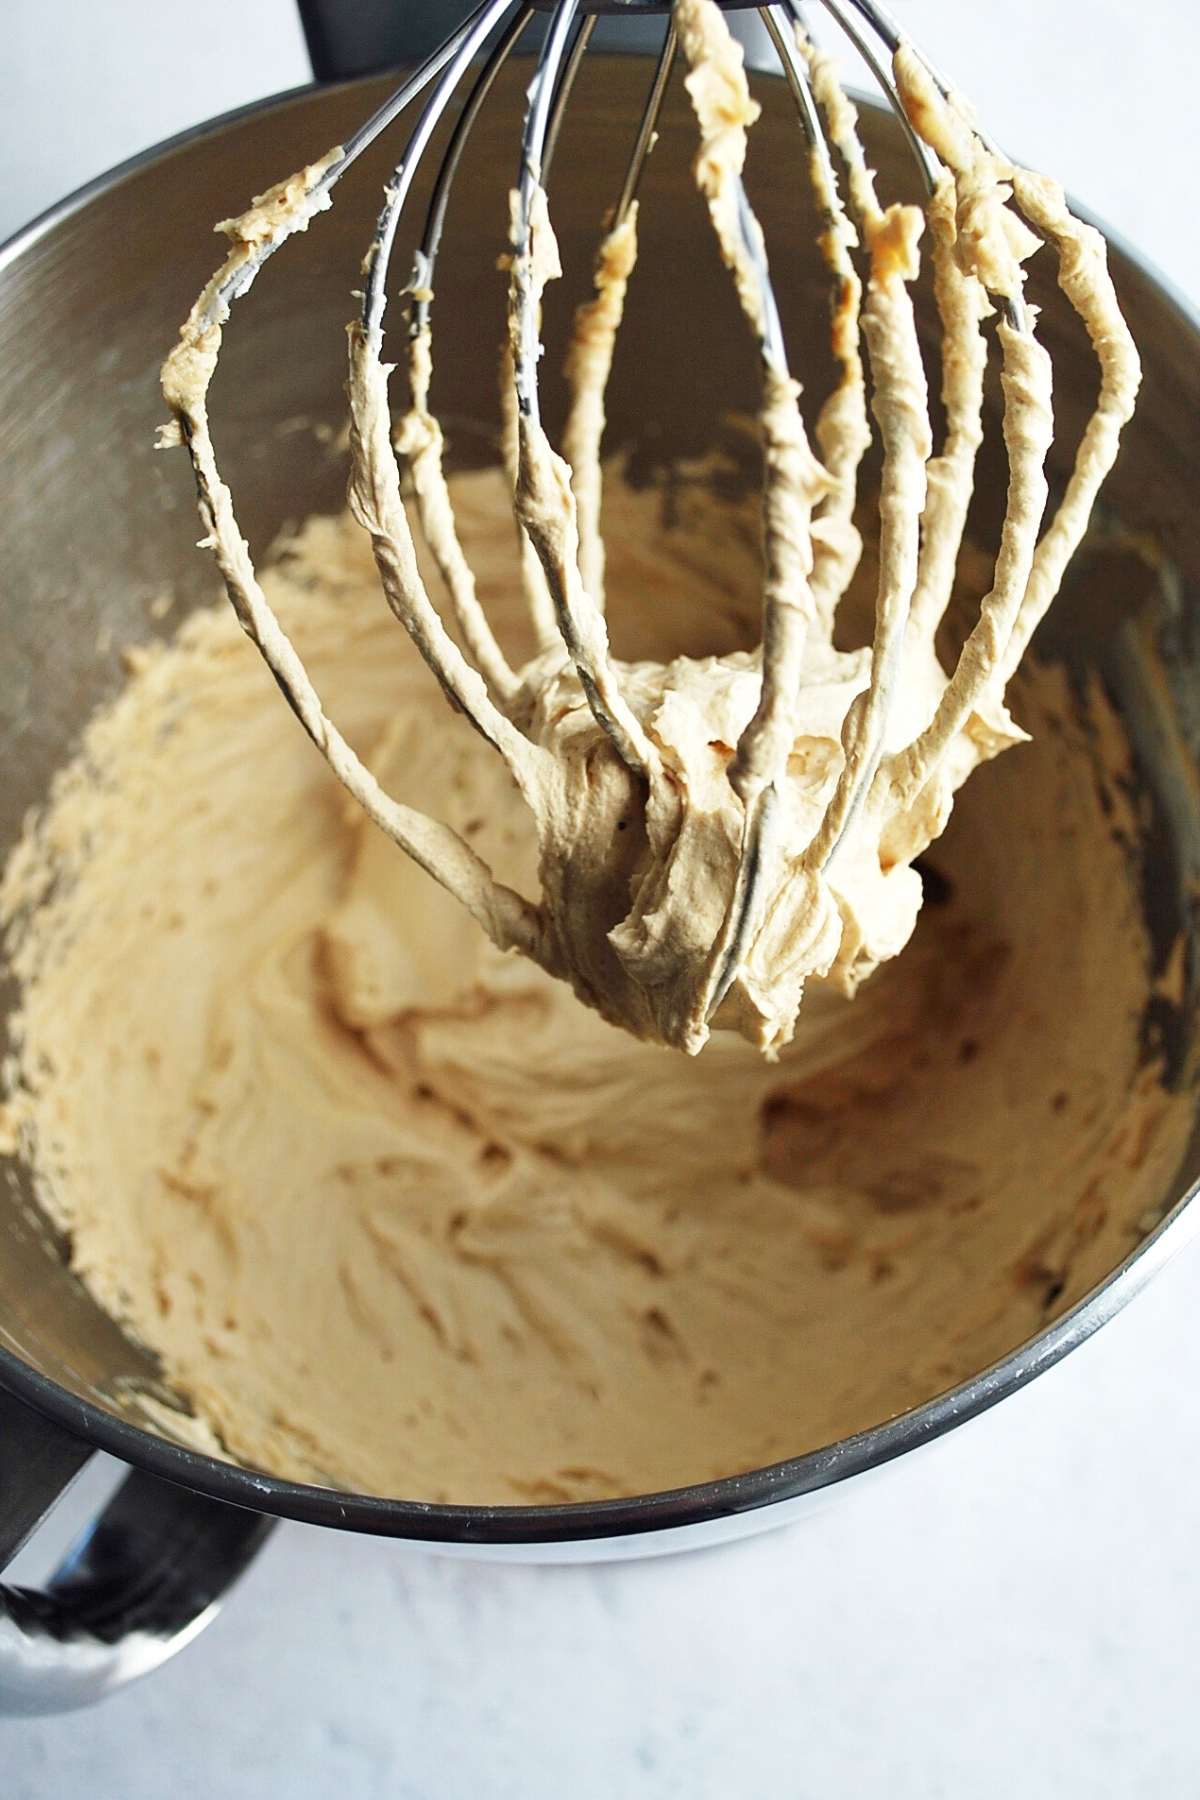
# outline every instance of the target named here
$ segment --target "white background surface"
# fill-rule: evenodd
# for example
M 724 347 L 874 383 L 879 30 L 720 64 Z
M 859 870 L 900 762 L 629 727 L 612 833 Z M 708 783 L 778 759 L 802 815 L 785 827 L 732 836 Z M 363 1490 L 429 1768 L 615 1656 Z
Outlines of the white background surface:
M 1086 1795 L 1177 1800 L 1200 1793 L 1200 1717 L 1194 1692 L 1200 1595 L 1200 1254 L 1189 1250 L 1094 1343 L 984 1419 L 809 1523 L 722 1551 L 618 1567 L 526 1569 L 455 1563 L 301 1527 L 282 1527 L 217 1624 L 174 1665 L 90 1715 L 0 1726 L 0 1791 L 6 1800 L 250 1800 L 376 1800 L 758 1800 L 1069 1800 Z M 939 0 L 894 0 L 909 27 L 961 81 L 1000 140 L 1059 175 L 1192 294 L 1200 293 L 1200 242 L 1190 220 L 1200 22 L 1177 0 L 1006 0 L 1003 6 Z M 117 159 L 199 118 L 306 78 L 306 61 L 290 0 L 208 0 L 204 42 L 195 41 L 196 9 L 180 0 L 5 0 L 0 68 L 0 233 Z

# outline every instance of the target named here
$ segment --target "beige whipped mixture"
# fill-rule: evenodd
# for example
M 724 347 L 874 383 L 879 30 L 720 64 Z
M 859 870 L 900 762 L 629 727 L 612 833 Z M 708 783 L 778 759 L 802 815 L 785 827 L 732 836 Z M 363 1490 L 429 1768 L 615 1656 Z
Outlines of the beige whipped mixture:
M 697 184 L 764 362 L 762 510 L 692 498 L 673 527 L 601 466 L 605 386 L 637 251 L 637 211 L 613 222 L 569 351 L 573 401 L 559 457 L 530 402 L 542 291 L 560 270 L 541 186 L 513 200 L 505 470 L 445 480 L 428 324 L 409 341 L 408 406 L 393 429 L 379 315 L 350 328 L 350 519 L 310 521 L 279 565 L 257 576 L 217 466 L 206 401 L 231 304 L 270 249 L 323 209 L 337 149 L 224 225 L 233 245 L 163 370 L 174 441 L 191 453 L 206 530 L 235 609 L 198 614 L 169 649 L 146 653 L 10 863 L 0 896 L 25 989 L 13 1123 L 91 1291 L 153 1351 L 192 1413 L 191 1438 L 284 1476 L 427 1500 L 532 1501 L 638 1492 L 740 1471 L 870 1426 L 986 1365 L 1083 1293 L 1128 1251 L 1166 1195 L 1191 1120 L 1140 1051 L 1150 981 L 1123 790 L 1124 740 L 1098 691 L 1081 710 L 1053 669 L 1017 669 L 1084 527 L 1137 391 L 1138 366 L 1094 232 L 1072 219 L 1056 186 L 999 160 L 904 46 L 894 72 L 913 125 L 940 159 L 930 206 L 881 205 L 832 67 L 801 33 L 797 44 L 845 175 L 846 199 L 814 160 L 840 375 L 807 437 L 796 384 L 771 334 L 756 225 L 737 186 L 756 110 L 721 12 L 708 0 L 677 0 L 675 14 L 698 131 Z M 1023 296 L 1023 262 L 1044 242 L 1097 354 L 1098 395 L 1058 509 L 1046 512 L 1053 374 Z M 971 588 L 956 661 L 937 653 L 968 513 L 994 309 L 1010 484 L 998 553 Z M 942 335 L 943 442 L 937 455 L 910 291 L 927 226 Z M 883 466 L 873 522 L 857 481 L 869 431 L 866 365 Z M 848 648 L 842 607 L 856 571 L 871 647 Z M 255 641 L 324 759 L 305 743 L 237 624 Z M 923 912 L 919 858 L 933 846 L 939 905 Z
M 450 699 L 474 722 L 519 790 L 537 833 L 536 881 L 514 889 L 462 835 L 435 824 L 362 766 L 260 585 L 218 467 L 207 404 L 233 296 L 248 289 L 267 254 L 324 210 L 345 152 L 338 146 L 219 226 L 232 248 L 194 306 L 162 371 L 172 418 L 162 444 L 186 444 L 197 479 L 201 516 L 235 610 L 339 779 L 390 838 L 457 898 L 499 948 L 515 948 L 631 1034 L 697 1054 L 715 1026 L 736 1030 L 771 1056 L 790 1040 L 806 990 L 828 981 L 846 994 L 909 942 L 922 888 L 911 864 L 944 829 L 956 791 L 978 765 L 1017 741 L 1004 690 L 1080 539 L 1138 389 L 1139 361 L 1113 292 L 1100 235 L 1071 217 L 1059 187 L 1000 159 L 905 44 L 895 54 L 895 83 L 914 127 L 938 161 L 929 209 L 948 433 L 937 458 L 911 293 L 926 215 L 913 204 L 880 204 L 849 103 L 828 60 L 798 27 L 797 47 L 846 175 L 847 201 L 814 161 L 813 181 L 827 221 L 822 246 L 836 283 L 833 341 L 842 376 L 814 426 L 823 462 L 809 445 L 794 379 L 769 329 L 760 233 L 740 181 L 756 116 L 739 48 L 714 0 L 675 0 L 673 11 L 698 133 L 695 180 L 764 361 L 761 637 L 736 655 L 695 660 L 669 642 L 635 665 L 612 655 L 605 618 L 599 515 L 604 392 L 636 252 L 637 213 L 618 220 L 600 247 L 594 300 L 579 309 L 568 364 L 574 397 L 559 456 L 533 404 L 542 294 L 561 272 L 546 192 L 537 182 L 512 196 L 509 331 L 504 377 L 508 459 L 535 653 L 514 669 L 498 645 L 458 535 L 441 467 L 441 434 L 429 405 L 433 337 L 427 321 L 409 345 L 409 411 L 393 431 L 380 301 L 371 303 L 378 238 L 364 262 L 365 311 L 349 330 L 350 508 L 370 538 L 383 595 Z M 946 671 L 935 650 L 972 492 L 987 352 L 982 326 L 996 305 L 1007 310 L 998 327 L 1009 474 L 1006 515 L 991 583 L 957 663 Z M 1044 463 L 1052 438 L 1052 367 L 1023 298 L 1024 263 L 1045 240 L 1098 358 L 1100 387 L 1063 499 L 1048 520 Z M 883 451 L 873 647 L 847 655 L 834 646 L 835 613 L 860 555 L 853 515 L 859 463 L 870 436 L 863 348 L 873 377 L 870 407 Z M 409 471 L 421 531 L 448 588 L 443 617 L 423 577 L 401 483 Z M 869 268 L 864 284 L 854 273 L 850 249 L 861 241 Z M 410 295 L 430 298 L 420 265 Z
M 1130 1248 L 1169 1188 L 1189 1114 L 1140 1060 L 1138 1025 L 1149 994 L 1118 726 L 1098 693 L 1080 717 L 1058 672 L 1036 667 L 1020 676 L 1015 705 L 1033 739 L 977 774 L 935 856 L 950 901 L 926 906 L 912 946 L 848 1000 L 826 989 L 807 1000 L 795 1041 L 774 1066 L 732 1033 L 717 1033 L 699 1059 L 631 1039 L 524 958 L 503 954 L 365 819 L 277 701 L 267 672 L 224 605 L 188 620 L 172 647 L 139 653 L 126 692 L 101 718 L 6 872 L 2 911 L 26 920 L 20 939 L 24 1089 L 11 1105 L 50 1211 L 70 1232 L 74 1265 L 102 1304 L 161 1356 L 166 1378 L 195 1409 L 190 1438 L 282 1475 L 425 1499 L 530 1501 L 636 1492 L 745 1469 L 866 1427 L 985 1365 L 1080 1295 Z M 349 520 L 313 520 L 265 582 L 273 604 L 373 771 L 454 828 L 515 885 L 533 879 L 535 834 L 505 768 L 463 717 L 454 717 L 379 601 L 369 546 Z M 657 498 L 609 480 L 608 577 L 613 638 L 621 656 L 730 654 L 753 638 L 758 557 L 755 511 L 685 494 L 677 525 L 663 526 Z M 506 649 L 520 656 L 527 631 L 504 480 L 489 472 L 453 483 L 464 541 Z

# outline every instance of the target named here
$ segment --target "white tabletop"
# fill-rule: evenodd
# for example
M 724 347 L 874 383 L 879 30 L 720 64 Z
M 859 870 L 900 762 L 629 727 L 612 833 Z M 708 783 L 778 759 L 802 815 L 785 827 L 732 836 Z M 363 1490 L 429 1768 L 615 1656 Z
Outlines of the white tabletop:
M 171 1667 L 91 1713 L 4 1728 L 0 1784 L 5 1800 L 298 1800 L 341 1793 L 349 1800 L 758 1800 L 1070 1800 L 1095 1795 L 1181 1800 L 1200 1791 L 1200 1725 L 1195 1696 L 1196 1621 L 1200 1616 L 1200 1251 L 1188 1250 L 1098 1338 L 1021 1394 L 861 1493 L 799 1526 L 719 1551 L 618 1566 L 537 1569 L 450 1562 L 384 1543 L 291 1526 L 280 1529 L 217 1623 Z M 1200 20 L 1174 0 L 894 1 L 911 30 L 962 80 L 997 137 L 1032 162 L 1052 169 L 1187 290 L 1200 295 L 1200 238 L 1172 222 L 1192 167 Z M 7 0 L 0 74 L 1 232 L 103 166 L 192 121 L 307 76 L 291 0 L 208 0 L 218 49 L 189 43 L 195 10 L 177 0 Z M 60 1537 L 108 1476 L 100 1466 L 61 1510 Z M 1142 192 L 1155 152 L 1181 165 Z M 220 38 L 246 47 L 247 72 L 230 71 Z

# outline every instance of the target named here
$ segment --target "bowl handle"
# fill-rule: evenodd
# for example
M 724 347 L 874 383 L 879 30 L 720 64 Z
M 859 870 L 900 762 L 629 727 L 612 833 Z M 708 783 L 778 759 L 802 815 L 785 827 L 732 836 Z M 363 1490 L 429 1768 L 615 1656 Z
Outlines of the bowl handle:
M 87 1705 L 162 1664 L 212 1620 L 225 1593 L 247 1566 L 275 1521 L 206 1497 L 133 1469 L 40 1592 L 0 1583 L 0 1716 L 54 1713 Z M 0 1571 L 43 1519 L 91 1455 L 91 1447 L 0 1390 Z

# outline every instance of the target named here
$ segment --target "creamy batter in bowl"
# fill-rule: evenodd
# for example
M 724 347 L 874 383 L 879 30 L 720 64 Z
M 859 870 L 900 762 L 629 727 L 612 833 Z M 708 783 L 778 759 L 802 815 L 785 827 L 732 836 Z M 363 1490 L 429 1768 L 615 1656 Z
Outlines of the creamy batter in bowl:
M 226 607 L 199 610 L 166 649 L 130 651 L 128 688 L 94 723 L 0 882 L 23 1003 L 16 1017 L 20 1078 L 6 1113 L 88 1290 L 151 1351 L 194 1416 L 163 1420 L 201 1447 L 293 1479 L 443 1503 L 604 1499 L 730 1476 L 869 1428 L 989 1364 L 1088 1291 L 1152 1223 L 1192 1126 L 1189 1097 L 1172 1091 L 1147 1009 L 1182 1001 L 1183 943 L 1157 974 L 1140 901 L 1130 755 L 1098 679 L 1074 690 L 1061 668 L 1026 672 L 1016 713 L 1033 740 L 978 772 L 925 866 L 932 897 L 912 945 L 850 997 L 815 985 L 778 1063 L 726 1032 L 691 1059 L 596 1018 L 546 972 L 496 948 L 352 805 L 298 734 Z M 369 547 L 349 516 L 309 521 L 266 577 L 274 606 L 334 712 L 386 788 L 452 826 L 516 892 L 536 891 L 536 842 L 512 780 L 465 718 L 454 718 L 375 594 Z M 668 508 L 657 484 L 637 494 L 609 474 L 610 629 L 623 657 L 727 652 L 754 630 L 756 495 L 721 501 L 700 469 Z M 519 641 L 523 607 L 504 478 L 495 468 L 453 482 L 464 541 L 505 641 Z M 795 755 L 833 755 L 837 731 L 798 740 Z
M 734 1206 L 727 1223 L 735 1254 L 721 1259 L 719 1236 L 710 1245 L 708 1261 L 731 1317 L 745 1318 L 741 1388 L 732 1354 L 722 1368 L 694 1350 L 712 1343 L 685 1305 L 663 1306 L 656 1288 L 671 1280 L 672 1245 L 653 1242 L 622 1247 L 632 1269 L 630 1392 L 640 1388 L 647 1371 L 658 1400 L 656 1418 L 676 1421 L 668 1431 L 648 1431 L 634 1450 L 594 1438 L 579 1451 L 547 1456 L 547 1442 L 519 1449 L 509 1466 L 484 1469 L 476 1447 L 442 1453 L 423 1464 L 408 1439 L 407 1475 L 387 1460 L 388 1446 L 405 1444 L 402 1418 L 381 1429 L 380 1404 L 400 1391 L 391 1376 L 368 1395 L 361 1421 L 349 1420 L 347 1444 L 304 1448 L 285 1407 L 277 1436 L 243 1437 L 227 1415 L 218 1421 L 233 1452 L 305 1485 L 249 1479 L 203 1455 L 189 1457 L 163 1441 L 178 1433 L 196 1443 L 196 1428 L 178 1424 L 154 1364 L 105 1321 L 92 1304 L 34 1244 L 29 1217 L 16 1211 L 5 1253 L 6 1340 L 24 1368 L 31 1365 L 99 1407 L 88 1423 L 127 1455 L 186 1472 L 196 1484 L 231 1493 L 245 1479 L 246 1497 L 268 1507 L 326 1517 L 317 1488 L 332 1479 L 359 1493 L 464 1503 L 440 1513 L 352 1498 L 329 1502 L 328 1517 L 342 1507 L 348 1522 L 415 1535 L 509 1538 L 594 1535 L 725 1512 L 824 1483 L 835 1463 L 847 1470 L 894 1453 L 917 1435 L 993 1398 L 1076 1337 L 1106 1304 L 1094 1296 L 1079 1314 L 1068 1309 L 1122 1262 L 1186 1186 L 1190 1104 L 1182 1094 L 1189 1072 L 1190 954 L 1180 935 L 1189 915 L 1183 900 L 1196 867 L 1193 794 L 1180 776 L 1187 759 L 1188 725 L 1177 680 L 1188 661 L 1186 590 L 1188 545 L 1171 539 L 1169 520 L 1182 515 L 1179 486 L 1195 424 L 1180 390 L 1180 368 L 1188 369 L 1186 328 L 1159 295 L 1125 270 L 1134 298 L 1155 308 L 1155 326 L 1138 334 L 1148 353 L 1147 394 L 1107 499 L 1127 534 L 1082 560 L 1058 609 L 1049 667 L 1035 668 L 1019 699 L 1037 742 L 979 775 L 965 798 L 957 839 L 934 858 L 930 879 L 945 903 L 930 909 L 924 945 L 915 945 L 894 973 L 914 991 L 903 1005 L 893 994 L 888 1020 L 904 1022 L 909 1050 L 889 1044 L 882 1074 L 879 1043 L 871 1036 L 836 1070 L 823 1065 L 798 1084 L 754 1070 L 769 1085 L 750 1112 L 757 1136 L 753 1154 L 755 1191 L 755 1217 L 774 1194 L 783 1220 L 773 1246 L 759 1247 Z M 36 687 L 43 714 L 19 722 L 29 786 L 16 805 L 36 800 L 100 693 L 97 633 L 107 628 L 112 649 L 172 630 L 175 619 L 147 616 L 162 591 L 162 568 L 178 567 L 177 607 L 209 594 L 204 568 L 178 565 L 179 520 L 146 513 L 134 534 L 128 507 L 129 475 L 104 466 L 93 450 L 67 482 L 96 496 L 87 534 L 64 533 L 54 586 L 47 592 L 43 532 L 37 564 L 41 585 L 20 590 L 17 647 L 40 665 Z M 314 454 L 309 426 L 337 416 L 337 356 L 308 355 L 310 345 L 337 343 L 331 324 L 345 310 L 337 270 L 345 262 L 336 210 L 276 288 L 266 278 L 249 314 L 244 350 L 260 383 L 263 360 L 286 341 L 289 368 L 271 373 L 262 405 L 269 416 L 293 415 L 294 429 L 275 441 L 257 442 L 254 421 L 245 420 L 240 457 L 256 459 L 252 489 L 265 499 L 259 517 L 246 521 L 265 543 L 288 521 L 336 509 L 341 472 L 335 452 Z M 673 248 L 669 233 L 648 254 L 631 306 L 628 364 L 639 376 L 623 393 L 619 368 L 612 402 L 616 441 L 634 445 L 634 476 L 649 479 L 654 506 L 668 494 L 667 520 L 693 503 L 687 470 L 721 433 L 718 418 L 697 416 L 693 400 L 649 355 L 649 344 L 662 339 L 657 297 L 666 292 Z M 97 355 L 110 359 L 106 394 L 122 456 L 140 428 L 136 390 L 139 347 L 156 341 L 146 313 L 155 304 L 170 322 L 194 285 L 196 245 L 181 221 L 178 252 L 186 272 L 142 290 L 136 333 L 121 310 L 134 294 L 133 274 L 110 319 L 98 321 Z M 896 1295 L 905 1292 L 913 1245 L 929 1228 L 930 1210 L 915 1198 L 911 1172 L 918 1146 L 896 1156 L 915 1107 L 904 1088 L 920 1055 L 945 1058 L 945 1072 L 925 1070 L 921 1113 L 930 1129 L 920 1148 L 928 1191 L 970 1202 L 983 1190 L 980 1207 L 935 1213 L 946 1239 L 920 1261 L 929 1296 L 923 1331 L 901 1354 Z M 596 133 L 595 146 L 581 145 L 578 216 L 563 220 L 564 248 L 584 268 L 604 198 L 603 155 L 610 119 L 628 116 L 622 71 L 613 67 L 594 76 L 601 91 L 593 114 L 580 121 L 580 137 Z M 752 370 L 716 280 L 700 303 L 696 335 L 713 348 L 713 395 L 736 407 L 749 399 Z M 794 1297 L 799 1263 L 822 1270 L 823 1290 L 838 1298 L 820 1332 L 800 1340 L 795 1316 L 737 1296 L 747 1257 L 761 1297 L 765 1275 L 781 1275 L 778 1286 Z M 360 95 L 307 101 L 303 120 L 286 109 L 270 123 L 271 163 L 286 165 L 291 148 L 336 138 L 341 119 L 363 104 Z M 479 421 L 478 392 L 494 338 L 485 337 L 473 366 L 465 338 L 462 356 L 444 355 L 452 391 L 461 385 L 445 411 L 463 421 Z M 782 1466 L 664 1500 L 590 1504 L 598 1495 L 633 1494 L 769 1464 Z M 864 1105 L 857 1118 L 876 1121 L 879 1140 L 837 1143 L 836 1121 L 846 1114 L 846 1080 Z M 159 211 L 152 168 L 133 178 L 138 194 L 116 192 L 116 203 L 129 208 L 119 225 Z M 336 952 L 338 913 L 362 896 L 345 888 L 342 867 L 320 926 L 327 952 Z M 977 1125 L 965 1125 L 955 1095 L 984 1096 L 993 1077 L 1008 1115 L 984 1106 Z M 1020 914 L 1000 919 L 987 907 L 994 861 L 1006 862 L 1009 898 Z M 875 1320 L 883 1358 L 862 1356 L 862 1336 L 837 1338 L 837 1320 Z M 298 760 L 306 752 L 286 715 L 261 693 L 255 715 L 271 721 Z M 804 1138 L 806 1168 L 821 1168 L 826 1191 L 800 1196 L 793 1178 L 797 1137 Z M 821 284 L 814 269 L 810 291 L 803 271 L 779 285 L 794 295 L 798 318 L 808 298 L 819 318 Z M 525 1506 L 507 1515 L 473 1507 L 470 1502 L 544 1501 L 588 1501 L 564 1511 Z M 999 1369 L 945 1405 L 930 1397 L 999 1358 Z M 182 479 L 156 465 L 151 476 L 172 506 L 191 505 Z M 265 164 L 253 121 L 235 128 L 242 141 L 227 155 Z M 634 1081 L 614 1114 L 635 1124 L 645 1084 Z M 970 1131 L 982 1179 L 965 1179 L 963 1146 L 955 1132 Z M 506 1424 L 518 1419 L 545 1432 L 547 1421 L 518 1396 Z M 765 134 L 794 130 L 785 106 L 772 107 L 769 94 Z M 832 1460 L 820 1455 L 821 1441 L 863 1431 Z M 686 1189 L 715 1191 L 707 1154 Z M 1086 855 L 1061 854 L 1063 829 L 1089 848 Z M 121 1269 L 113 1264 L 108 1302 L 120 1311 Z M 224 155 L 213 142 L 188 153 L 213 156 L 214 182 Z M 461 293 L 468 277 L 449 265 L 445 285 Z M 497 217 L 493 193 L 479 198 L 480 220 Z M 887 1416 L 919 1401 L 924 1412 L 886 1424 Z M 351 206 L 343 222 L 349 240 L 362 230 Z M 795 1423 L 800 1402 L 816 1405 L 802 1431 Z M 312 1348 L 320 1365 L 324 1325 L 312 1328 Z M 1164 633 L 1173 633 L 1172 662 L 1158 656 Z M 87 220 L 77 222 L 76 254 L 87 247 Z M 587 1345 L 571 1380 L 588 1381 Z M 939 1097 L 947 1116 L 934 1126 L 928 1108 Z M 724 1131 L 715 1138 L 723 1155 L 739 1151 Z M 26 615 L 24 592 L 48 597 Z M 461 1404 L 468 1426 L 476 1422 L 478 1402 Z M 1080 1107 L 1089 1124 L 1073 1131 L 1072 1107 Z M 324 1437 L 336 1410 L 330 1401 L 322 1409 Z M 338 808 L 330 803 L 330 842 L 339 828 Z M 565 1411 L 574 1426 L 582 1404 L 573 1397 Z M 93 1120 L 105 1122 L 108 1108 L 102 1093 Z M 37 481 L 36 455 L 19 478 Z M 1048 1332 L 1031 1352 L 1024 1347 L 1043 1326 Z M 314 548 L 310 532 L 293 573 Z M 327 108 L 318 132 L 309 108 Z M 1174 564 L 1183 565 L 1183 587 L 1173 586 Z M 945 992 L 946 946 L 954 976 Z M 107 674 L 110 690 L 119 680 L 114 659 Z M 134 1419 L 156 1437 L 117 1423 Z M 871 1379 L 888 1365 L 888 1379 L 872 1388 Z M 170 268 L 176 249 L 167 245 L 162 267 Z M 898 1055 L 904 1070 L 898 1089 L 894 1075 Z M 1021 1168 L 996 1166 L 1028 1155 Z M 655 178 L 673 179 L 665 160 Z M 526 1081 L 531 1070 L 524 1062 L 514 1073 Z M 723 1422 L 716 1433 L 703 1423 L 711 1417 Z M 59 1390 L 37 1389 L 43 1404 Z M 655 1104 L 659 1124 L 672 1109 Z M 1050 871 L 1063 885 L 1048 892 Z M 308 1316 L 301 1298 L 289 1310 Z M 994 1064 L 1000 1039 L 1010 1047 Z M 805 1448 L 815 1455 L 784 1462 Z M 686 1389 L 687 1404 L 668 1404 Z M 579 1258 L 586 1285 L 588 1253 Z M 854 1006 L 870 1005 L 866 988 Z M 917 1015 L 927 1024 L 911 1037 Z M 150 394 L 147 427 L 156 418 Z M 640 540 L 630 529 L 629 554 Z M 53 420 L 42 426 L 49 445 Z M 975 1215 L 993 1224 L 972 1227 Z M 860 1296 L 847 1311 L 851 1288 Z

